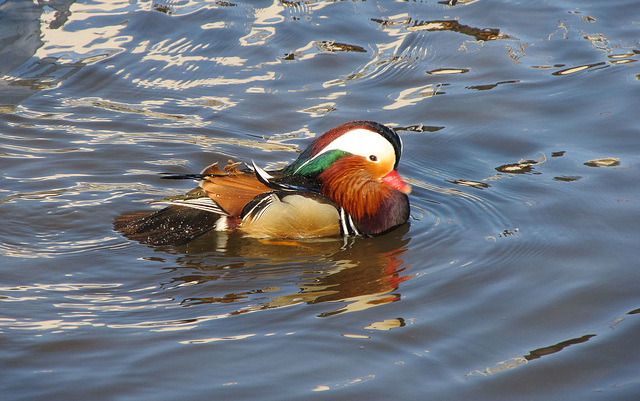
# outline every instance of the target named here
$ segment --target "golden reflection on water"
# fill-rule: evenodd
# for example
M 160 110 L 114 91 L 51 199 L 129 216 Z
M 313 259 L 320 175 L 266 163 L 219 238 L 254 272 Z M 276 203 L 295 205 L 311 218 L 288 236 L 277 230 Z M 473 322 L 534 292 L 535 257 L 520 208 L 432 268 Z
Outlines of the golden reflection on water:
M 486 376 L 514 369 L 526 364 L 533 360 L 538 359 L 544 356 L 556 353 L 562 351 L 563 349 L 572 345 L 584 343 L 597 335 L 591 334 L 568 340 L 550 346 L 537 349 L 532 351 L 527 355 L 523 357 L 516 357 L 503 361 L 497 363 L 491 367 L 488 367 L 482 370 L 478 370 L 471 372 L 465 376 L 467 378 L 473 376 Z
M 222 144 L 235 145 L 244 147 L 257 149 L 268 152 L 273 151 L 279 151 L 298 152 L 297 146 L 284 144 L 273 141 L 268 141 L 248 140 L 242 139 L 211 136 L 190 134 L 174 134 L 164 135 L 156 133 L 150 134 L 133 134 L 139 137 L 144 137 L 148 140 L 153 141 L 185 143 L 191 143 L 200 146 L 208 146 Z
M 215 303 L 245 303 L 249 300 L 253 300 L 249 306 L 245 306 L 229 314 L 239 314 L 306 303 L 311 304 L 340 302 L 345 304 L 336 309 L 321 313 L 318 317 L 325 317 L 337 314 L 362 310 L 400 300 L 399 284 L 413 277 L 404 273 L 410 266 L 405 266 L 401 258 L 410 240 L 401 238 L 399 233 L 385 241 L 375 238 L 354 240 L 331 240 L 298 242 L 266 241 L 232 238 L 227 242 L 218 240 L 218 250 L 224 252 L 226 257 L 263 260 L 277 265 L 299 261 L 302 269 L 312 260 L 320 261 L 327 266 L 320 271 L 301 276 L 294 292 L 289 292 L 288 286 L 258 288 L 215 296 L 182 299 L 181 306 L 193 306 Z M 209 265 L 197 257 L 198 249 L 210 249 L 212 238 L 203 238 L 188 246 L 191 255 L 180 258 L 182 267 L 195 268 L 203 272 L 186 276 L 182 275 L 175 278 L 172 285 L 189 282 L 193 285 L 201 285 L 221 279 L 231 266 Z M 245 269 L 245 262 L 241 261 L 233 265 L 232 269 Z M 205 237 L 218 236 L 219 232 Z M 264 299 L 257 302 L 257 295 Z M 398 231 L 406 231 L 406 227 Z
M 603 62 L 598 62 L 600 63 L 588 64 L 584 65 L 570 68 L 557 71 L 551 74 L 554 75 L 568 75 L 583 71 L 589 69 L 596 67 L 607 67 L 605 63 Z
M 213 87 L 221 85 L 241 85 L 254 82 L 270 81 L 276 79 L 276 73 L 268 71 L 261 75 L 252 76 L 245 78 L 228 78 L 223 76 L 190 80 L 188 79 L 180 80 L 164 78 L 158 78 L 148 79 L 136 78 L 131 81 L 134 83 L 143 88 L 150 88 L 176 90 L 185 90 L 200 87 Z
M 326 391 L 330 390 L 334 390 L 364 383 L 369 381 L 375 379 L 375 375 L 365 375 L 367 376 L 358 377 L 354 379 L 349 379 L 340 381 L 321 384 L 310 390 L 316 392 Z
M 423 21 L 410 18 L 394 18 L 389 20 L 379 19 L 372 19 L 372 21 L 380 23 L 384 27 L 401 24 L 406 30 L 411 32 L 420 31 L 451 31 L 460 33 L 474 37 L 477 41 L 483 41 L 509 38 L 509 36 L 500 32 L 500 29 L 492 28 L 477 28 L 462 24 L 456 20 L 430 20 Z
M 404 226 L 385 238 L 341 239 L 288 243 L 235 238 L 227 242 L 203 238 L 181 248 L 164 248 L 167 252 L 180 254 L 174 277 L 150 287 L 136 288 L 124 292 L 111 290 L 121 287 L 121 283 L 80 283 L 38 284 L 10 287 L 0 287 L 0 292 L 7 295 L 0 298 L 0 302 L 28 302 L 56 297 L 51 306 L 60 311 L 55 318 L 43 321 L 26 319 L 0 319 L 0 328 L 20 329 L 42 331 L 60 331 L 76 329 L 81 326 L 103 326 L 115 329 L 143 329 L 156 332 L 192 330 L 206 322 L 238 315 L 303 304 L 328 304 L 332 307 L 316 316 L 323 317 L 368 309 L 401 300 L 400 284 L 414 277 L 406 272 L 410 267 L 401 260 L 410 240 L 403 237 L 409 227 Z M 215 293 L 230 287 L 221 284 L 232 279 L 231 287 L 239 288 L 238 283 L 256 283 L 257 287 L 218 295 L 193 297 L 188 294 L 208 292 Z M 118 323 L 107 317 L 114 313 L 139 313 L 152 310 L 161 311 L 151 315 L 142 315 L 139 321 Z M 257 333 L 241 333 L 230 337 L 217 337 L 183 340 L 182 343 L 189 344 L 246 339 Z M 386 330 L 404 325 L 404 318 L 373 321 L 367 328 L 373 330 Z M 70 244 L 58 251 L 63 253 L 86 252 L 91 247 L 105 246 L 102 239 L 96 243 Z M 161 314 L 183 309 L 185 318 L 173 319 L 144 319 Z M 222 304 L 230 306 L 220 313 L 210 314 L 209 304 Z M 40 244 L 42 249 L 37 251 L 38 258 L 47 255 L 46 244 Z M 28 257 L 26 250 L 21 248 L 21 257 Z M 212 244 L 220 247 L 212 254 Z M 252 275 L 250 282 L 243 279 L 247 275 Z M 55 296 L 58 292 L 66 293 L 63 297 Z M 234 270 L 233 276 L 227 275 L 230 269 Z M 267 281 L 270 286 L 259 286 Z M 119 247 L 109 246 L 113 251 Z M 192 310 L 199 312 L 193 316 Z
M 73 15 L 73 19 L 77 24 L 81 21 L 88 22 L 83 25 L 82 34 L 78 35 L 76 31 L 63 29 L 51 29 L 48 23 L 48 19 L 45 14 L 41 19 L 43 23 L 41 29 L 44 45 L 35 54 L 36 58 L 56 57 L 58 63 L 63 64 L 67 62 L 76 62 L 83 58 L 85 63 L 94 62 L 101 58 L 93 59 L 98 54 L 93 54 L 91 58 L 86 58 L 89 53 L 102 52 L 111 55 L 124 50 L 124 45 L 131 41 L 131 37 L 120 35 L 120 31 L 125 28 L 126 24 L 115 24 L 107 26 L 93 26 L 88 20 L 95 17 L 105 16 L 122 15 L 124 19 L 127 12 L 131 11 L 131 4 L 127 1 L 94 1 L 90 3 L 73 3 L 69 10 Z M 95 44 L 100 43 L 99 49 Z
M 387 331 L 394 328 L 402 327 L 406 325 L 404 318 L 396 318 L 394 319 L 388 319 L 383 321 L 371 323 L 369 326 L 364 327 L 364 329 L 383 331 Z
M 442 85 L 440 84 L 432 85 L 434 84 L 429 84 L 422 86 L 414 87 L 403 90 L 396 94 L 388 95 L 394 102 L 383 107 L 384 110 L 393 110 L 409 106 L 412 106 L 425 99 L 444 92 L 441 92 Z

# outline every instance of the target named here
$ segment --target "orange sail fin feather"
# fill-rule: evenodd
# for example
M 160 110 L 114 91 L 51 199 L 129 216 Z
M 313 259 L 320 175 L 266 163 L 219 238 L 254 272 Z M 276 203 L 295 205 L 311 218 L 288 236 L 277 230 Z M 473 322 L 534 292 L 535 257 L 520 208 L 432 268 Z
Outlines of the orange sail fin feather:
M 260 182 L 252 172 L 243 172 L 235 168 L 238 164 L 233 164 L 233 168 L 226 168 L 224 173 L 217 168 L 217 162 L 203 171 L 204 174 L 210 174 L 217 170 L 216 174 L 206 177 L 201 181 L 200 186 L 212 200 L 213 200 L 225 211 L 230 215 L 236 217 L 240 217 L 244 206 L 260 194 L 271 191 L 271 188 Z
M 266 172 L 258 167 L 240 169 L 240 163 L 230 162 L 221 170 L 216 162 L 204 169 L 201 174 L 170 176 L 165 178 L 190 178 L 199 180 L 199 186 L 184 197 L 170 200 L 167 208 L 151 213 L 125 214 L 114 221 L 114 228 L 128 238 L 144 243 L 159 245 L 164 244 L 174 245 L 185 243 L 211 230 L 235 230 L 252 237 L 274 239 L 310 238 L 344 235 L 378 235 L 407 222 L 409 216 L 408 185 L 398 176 L 397 169 L 402 150 L 402 141 L 393 130 L 381 124 L 369 121 L 354 121 L 334 128 L 314 140 L 292 164 L 280 170 Z

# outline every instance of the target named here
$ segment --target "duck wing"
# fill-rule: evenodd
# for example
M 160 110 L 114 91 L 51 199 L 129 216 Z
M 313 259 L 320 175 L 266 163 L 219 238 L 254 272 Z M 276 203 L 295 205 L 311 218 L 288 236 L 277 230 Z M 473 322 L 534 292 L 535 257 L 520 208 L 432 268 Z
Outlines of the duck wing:
M 113 227 L 125 237 L 142 243 L 154 245 L 179 245 L 189 242 L 215 228 L 220 215 L 193 208 L 175 205 L 171 205 L 163 209 L 152 213 L 146 211 L 124 214 L 114 220 Z
M 255 172 L 251 171 L 244 171 L 237 168 L 238 163 L 230 163 L 224 167 L 224 171 L 220 170 L 215 163 L 208 167 L 203 172 L 205 175 L 200 183 L 200 186 L 207 196 L 224 211 L 224 214 L 235 217 L 240 217 L 245 206 L 259 195 L 272 191 L 272 188 L 258 178 Z

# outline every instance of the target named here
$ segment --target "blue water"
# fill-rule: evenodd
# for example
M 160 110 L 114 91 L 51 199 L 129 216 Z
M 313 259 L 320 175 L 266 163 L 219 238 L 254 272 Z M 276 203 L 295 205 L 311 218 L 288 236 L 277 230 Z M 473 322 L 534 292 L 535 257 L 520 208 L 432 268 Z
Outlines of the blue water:
M 529 2 L 487 0 L 448 2 L 226 2 L 218 1 L 132 2 L 34 2 L 0 0 L 0 340 L 0 391 L 6 400 L 176 400 L 298 400 L 302 399 L 433 400 L 636 400 L 640 395 L 640 192 L 639 187 L 640 23 L 634 1 L 551 1 Z M 149 202 L 189 191 L 196 183 L 160 179 L 159 172 L 194 173 L 215 161 L 242 160 L 272 169 L 290 162 L 315 137 L 341 123 L 364 118 L 395 127 L 406 145 L 398 171 L 413 185 L 411 223 L 381 237 L 307 242 L 297 246 L 246 239 L 234 234 L 212 234 L 180 247 L 151 247 L 128 241 L 112 230 L 112 220 L 123 213 L 160 207 Z

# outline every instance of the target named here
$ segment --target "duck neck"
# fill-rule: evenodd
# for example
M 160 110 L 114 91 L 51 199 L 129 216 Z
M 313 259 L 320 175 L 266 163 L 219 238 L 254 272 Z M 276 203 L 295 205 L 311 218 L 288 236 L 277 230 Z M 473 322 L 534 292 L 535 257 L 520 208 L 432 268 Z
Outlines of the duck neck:
M 322 172 L 318 177 L 322 184 L 322 193 L 340 206 L 358 222 L 377 215 L 385 208 L 388 200 L 392 198 L 392 188 L 372 176 L 365 167 L 359 157 L 346 156 L 336 161 Z

